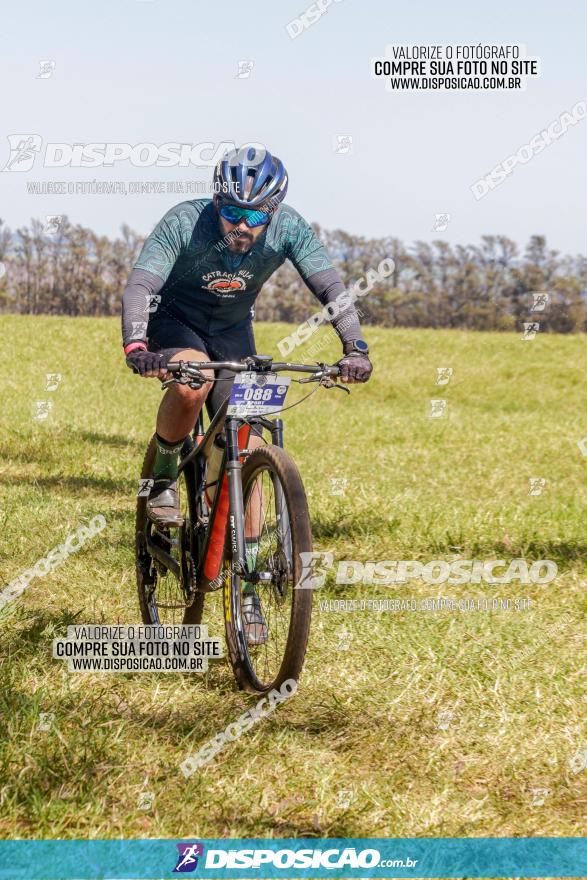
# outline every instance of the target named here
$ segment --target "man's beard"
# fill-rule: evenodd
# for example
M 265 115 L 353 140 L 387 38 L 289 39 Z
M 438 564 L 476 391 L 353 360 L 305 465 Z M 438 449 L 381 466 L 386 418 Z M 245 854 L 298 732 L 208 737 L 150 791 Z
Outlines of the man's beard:
M 231 238 L 227 245 L 228 249 L 232 252 L 237 253 L 245 253 L 252 247 L 254 239 L 250 233 L 239 233 L 239 235 Z

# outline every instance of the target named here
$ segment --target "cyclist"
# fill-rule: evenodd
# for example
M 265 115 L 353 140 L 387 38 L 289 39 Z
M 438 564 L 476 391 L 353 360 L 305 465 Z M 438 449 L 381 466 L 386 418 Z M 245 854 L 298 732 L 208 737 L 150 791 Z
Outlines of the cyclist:
M 252 327 L 255 301 L 264 283 L 287 258 L 291 261 L 310 290 L 323 306 L 333 302 L 345 290 L 338 273 L 309 224 L 284 201 L 289 179 L 281 159 L 252 147 L 227 153 L 216 166 L 213 179 L 213 198 L 184 201 L 168 211 L 146 240 L 123 294 L 122 319 L 123 346 L 128 366 L 144 377 L 166 378 L 166 362 L 182 360 L 239 360 L 256 353 Z M 156 450 L 152 486 L 147 502 L 148 515 L 157 525 L 179 525 L 182 521 L 177 490 L 178 463 L 183 442 L 192 429 L 205 401 L 211 417 L 230 393 L 229 372 L 219 372 L 217 381 L 198 390 L 174 383 L 167 389 L 159 408 L 156 425 Z M 330 321 L 343 343 L 343 356 L 339 363 L 343 383 L 367 382 L 372 370 L 355 308 L 350 303 Z M 254 588 L 246 584 L 243 617 L 250 620 L 249 639 L 254 641 L 256 631 L 262 641 L 266 630 Z M 262 441 L 252 436 L 248 447 L 253 448 Z

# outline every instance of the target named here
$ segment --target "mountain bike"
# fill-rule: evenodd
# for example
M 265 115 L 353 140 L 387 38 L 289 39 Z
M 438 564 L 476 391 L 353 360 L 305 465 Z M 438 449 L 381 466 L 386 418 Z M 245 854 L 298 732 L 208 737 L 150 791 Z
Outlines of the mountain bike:
M 136 567 L 139 601 L 143 623 L 202 623 L 206 594 L 222 590 L 224 623 L 229 660 L 239 687 L 253 693 L 264 693 L 290 679 L 298 680 L 303 665 L 309 636 L 313 589 L 301 587 L 304 554 L 312 552 L 312 535 L 306 495 L 297 466 L 283 448 L 283 421 L 275 416 L 281 412 L 290 383 L 316 382 L 320 387 L 350 390 L 334 381 L 339 372 L 338 366 L 274 363 L 271 356 L 255 355 L 238 362 L 169 361 L 166 368 L 172 377 L 162 383 L 164 387 L 176 382 L 200 389 L 206 382 L 226 380 L 207 378 L 202 371 L 230 370 L 235 376 L 230 394 L 205 431 L 201 414 L 180 456 L 178 487 L 183 524 L 165 527 L 153 523 L 147 515 L 146 502 L 152 478 L 155 444 L 153 437 L 144 458 L 136 515 Z M 253 646 L 248 644 L 243 625 L 242 608 L 243 583 L 256 590 L 267 626 L 266 641 Z M 272 441 L 252 450 L 246 447 L 253 429 L 261 436 L 268 430 Z M 278 375 L 286 372 L 309 374 L 300 379 Z M 253 542 L 254 552 L 247 555 L 247 540 Z

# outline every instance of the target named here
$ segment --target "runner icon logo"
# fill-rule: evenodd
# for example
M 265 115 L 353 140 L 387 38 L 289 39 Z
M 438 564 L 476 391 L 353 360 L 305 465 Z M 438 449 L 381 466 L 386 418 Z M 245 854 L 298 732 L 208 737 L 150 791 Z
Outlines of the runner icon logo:
M 203 844 L 184 843 L 180 843 L 176 845 L 179 853 L 177 863 L 172 873 L 191 873 L 197 868 L 198 860 L 203 854 L 204 849 Z

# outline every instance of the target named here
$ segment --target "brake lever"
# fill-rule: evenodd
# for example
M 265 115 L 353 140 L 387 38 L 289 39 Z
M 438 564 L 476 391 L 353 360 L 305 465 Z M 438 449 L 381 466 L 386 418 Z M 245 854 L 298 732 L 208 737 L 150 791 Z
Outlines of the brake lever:
M 337 383 L 329 379 L 330 384 L 321 383 L 327 388 L 336 388 L 350 395 L 352 390 L 344 385 L 342 385 Z
M 323 374 L 321 375 L 317 375 L 298 380 L 299 384 L 303 384 L 313 382 L 318 382 L 323 387 L 327 389 L 333 388 L 337 388 L 348 394 L 351 393 L 350 389 L 345 386 L 338 384 L 331 376 Z
M 198 371 L 198 375 L 186 375 L 180 374 L 178 378 L 177 374 L 166 380 L 161 383 L 162 389 L 165 389 L 173 384 L 178 384 L 187 385 L 194 390 L 198 390 L 202 387 L 206 380 L 206 377 Z

